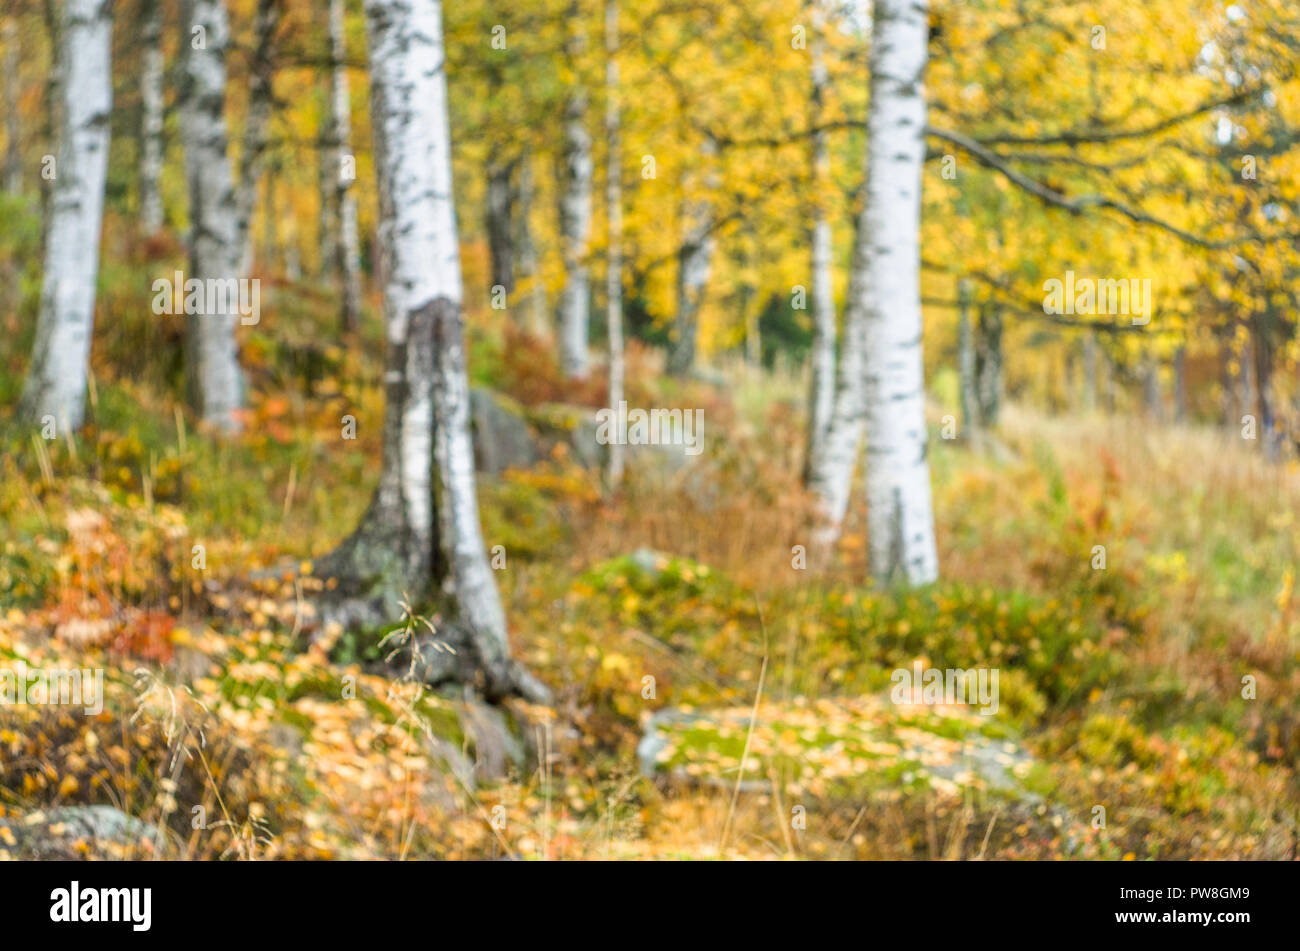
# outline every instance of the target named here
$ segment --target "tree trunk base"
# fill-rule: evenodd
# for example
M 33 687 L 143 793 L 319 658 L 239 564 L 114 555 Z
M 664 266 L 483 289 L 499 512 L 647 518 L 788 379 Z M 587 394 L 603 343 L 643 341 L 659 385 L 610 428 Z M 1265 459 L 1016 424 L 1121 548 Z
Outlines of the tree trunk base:
M 491 702 L 515 695 L 536 703 L 549 703 L 552 697 L 546 687 L 521 666 L 508 657 L 499 662 L 488 662 L 479 650 L 473 632 L 457 619 L 454 609 L 429 591 L 429 562 L 416 553 L 402 553 L 395 541 L 368 529 L 372 522 L 365 519 L 360 529 L 318 563 L 314 575 L 337 582 L 333 588 L 322 592 L 316 605 L 322 629 L 336 625 L 345 633 L 390 628 L 408 617 L 411 633 L 403 639 L 401 631 L 389 641 L 390 655 L 382 666 L 387 674 L 413 678 L 431 686 L 454 682 L 473 686 Z

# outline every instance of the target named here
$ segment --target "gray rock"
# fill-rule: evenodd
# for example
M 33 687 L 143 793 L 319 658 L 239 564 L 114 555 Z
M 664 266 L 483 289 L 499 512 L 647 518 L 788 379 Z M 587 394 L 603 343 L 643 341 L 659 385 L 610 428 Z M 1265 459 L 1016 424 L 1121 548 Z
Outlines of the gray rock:
M 512 731 L 506 714 L 499 708 L 469 698 L 461 721 L 466 734 L 473 744 L 476 756 L 475 769 L 479 778 L 485 782 L 505 778 L 508 764 L 521 769 L 524 765 L 525 752 L 522 744 Z
M 476 470 L 482 473 L 495 475 L 511 468 L 527 468 L 539 462 L 540 452 L 536 440 L 521 409 L 505 396 L 483 388 L 472 388 L 470 394 L 470 412 Z
M 585 468 L 602 469 L 607 465 L 609 446 L 598 439 L 600 424 L 595 409 L 564 404 L 545 404 L 530 412 L 529 417 L 539 430 L 544 452 L 559 442 L 567 445 L 576 461 Z M 625 445 L 626 466 L 651 477 L 672 477 L 701 458 L 702 454 L 688 454 L 682 444 L 632 444 Z
M 11 847 L 21 859 L 72 859 L 86 857 L 145 857 L 161 854 L 164 843 L 158 829 L 105 804 L 61 807 L 34 811 L 13 819 L 0 819 L 0 828 L 7 829 L 17 844 Z M 76 847 L 82 840 L 91 846 L 91 852 L 88 856 Z M 7 836 L 0 836 L 0 848 L 4 847 Z

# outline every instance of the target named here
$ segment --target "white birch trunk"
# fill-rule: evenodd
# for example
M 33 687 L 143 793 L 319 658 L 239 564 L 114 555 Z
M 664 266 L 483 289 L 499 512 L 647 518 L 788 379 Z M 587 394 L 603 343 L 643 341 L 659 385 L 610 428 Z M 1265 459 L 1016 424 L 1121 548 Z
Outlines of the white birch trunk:
M 331 48 L 331 96 L 332 140 L 334 164 L 332 171 L 336 185 L 336 204 L 338 213 L 336 253 L 341 289 L 341 321 L 344 332 L 354 332 L 359 326 L 361 302 L 361 281 L 357 202 L 353 187 L 353 176 L 344 174 L 342 163 L 344 158 L 351 155 L 351 105 L 346 65 L 345 0 L 330 0 L 329 25 Z
M 606 133 L 608 153 L 606 175 L 606 199 L 609 242 L 606 282 L 609 365 L 608 405 L 615 414 L 624 396 L 624 378 L 625 372 L 622 315 L 622 232 L 623 228 L 621 123 L 619 93 L 618 49 L 620 40 L 618 0 L 606 0 L 605 14 L 606 82 Z M 616 440 L 609 446 L 608 471 L 610 486 L 617 486 L 622 479 L 624 470 L 624 447 Z
M 901 580 L 913 585 L 929 583 L 938 577 L 925 420 L 919 261 L 921 189 L 926 113 L 923 80 L 928 51 L 927 0 L 874 0 L 866 205 L 868 255 L 864 363 L 867 452 L 866 471 L 871 574 L 882 582 Z
M 396 580 L 417 595 L 439 579 L 468 635 L 477 666 L 486 676 L 490 695 L 518 691 L 538 699 L 546 692 L 510 661 L 505 615 L 487 559 L 480 527 L 469 424 L 469 392 L 461 310 L 463 293 L 452 186 L 449 121 L 440 0 L 365 0 L 380 207 L 380 240 L 386 255 L 384 301 L 388 349 L 383 469 L 379 488 L 364 521 L 333 563 L 351 565 L 362 578 L 393 567 L 389 552 L 402 552 Z
M 815 191 L 812 236 L 812 256 L 813 338 L 810 359 L 811 366 L 808 444 L 805 459 L 805 479 L 811 474 L 813 460 L 823 451 L 822 447 L 834 408 L 835 392 L 835 356 L 837 331 L 833 295 L 832 254 L 832 230 L 824 196 L 830 190 L 827 132 L 816 131 L 812 141 L 813 186 Z M 812 63 L 812 120 L 817 125 L 823 121 L 828 75 L 824 60 L 822 33 L 824 28 L 824 19 L 819 0 L 812 0 L 812 33 L 810 50 Z
M 182 9 L 182 53 L 184 61 L 181 95 L 181 127 L 185 149 L 191 224 L 189 279 L 225 281 L 242 279 L 239 225 L 228 157 L 224 106 L 226 81 L 225 54 L 230 36 L 224 0 L 187 0 Z M 221 313 L 186 314 L 186 351 L 191 403 L 203 420 L 227 432 L 239 429 L 236 411 L 243 406 L 243 376 L 239 365 L 236 332 L 239 317 L 236 305 Z
M 863 375 L 866 315 L 864 293 L 870 239 L 865 207 L 856 222 L 843 334 L 836 374 L 835 397 L 831 417 L 817 452 L 812 456 L 808 484 L 818 501 L 819 523 L 814 534 L 814 545 L 823 551 L 838 538 L 848 506 L 864 428 L 865 393 Z
M 591 137 L 585 126 L 588 96 L 580 76 L 575 76 L 565 108 L 564 125 L 564 147 L 560 205 L 561 236 L 565 279 L 560 301 L 560 359 L 565 375 L 573 379 L 585 378 L 588 372 L 588 345 L 590 283 L 588 257 L 592 213 L 593 166 Z M 586 47 L 586 37 L 581 25 L 578 4 L 570 3 L 568 14 L 570 29 L 567 52 L 571 67 L 576 72 L 580 70 Z
M 45 415 L 52 415 L 62 431 L 76 430 L 82 424 L 93 323 L 110 130 L 111 92 L 111 3 L 106 0 L 65 0 L 61 31 L 63 73 L 60 88 L 64 97 L 60 135 L 45 254 L 43 280 L 32 364 L 27 377 L 19 409 L 20 418 L 39 425 Z
M 164 91 L 164 57 L 161 37 L 162 23 L 161 0 L 147 0 L 142 29 L 142 49 L 140 87 L 142 109 L 139 175 L 139 207 L 142 231 L 146 234 L 155 234 L 163 227 L 164 211 L 159 184 L 163 165 Z

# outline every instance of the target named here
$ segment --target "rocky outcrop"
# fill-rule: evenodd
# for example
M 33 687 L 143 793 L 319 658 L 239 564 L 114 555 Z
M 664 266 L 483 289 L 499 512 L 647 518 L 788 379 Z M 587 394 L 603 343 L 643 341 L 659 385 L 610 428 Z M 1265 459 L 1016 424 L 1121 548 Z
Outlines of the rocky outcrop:
M 118 859 L 142 859 L 160 856 L 164 842 L 157 828 L 107 805 L 85 805 L 36 810 L 16 818 L 0 819 L 0 856 L 29 860 Z

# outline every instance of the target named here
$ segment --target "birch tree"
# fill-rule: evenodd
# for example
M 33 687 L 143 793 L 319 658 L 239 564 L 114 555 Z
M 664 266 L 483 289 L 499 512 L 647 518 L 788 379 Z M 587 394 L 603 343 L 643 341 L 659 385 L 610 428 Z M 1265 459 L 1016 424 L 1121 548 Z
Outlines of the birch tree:
M 352 158 L 351 107 L 346 63 L 345 0 L 329 0 L 329 28 L 331 51 L 331 111 L 330 147 L 332 162 L 331 173 L 336 195 L 333 206 L 338 215 L 337 240 L 333 245 L 341 289 L 340 304 L 341 322 L 344 332 L 354 332 L 359 325 L 361 302 L 361 283 L 357 201 L 353 188 L 355 163 L 346 161 Z
M 828 83 L 828 74 L 824 58 L 822 34 L 825 21 L 819 0 L 813 0 L 811 44 L 812 114 L 815 130 L 812 139 L 812 179 L 816 193 L 813 214 L 811 262 L 812 266 L 813 328 L 809 406 L 808 446 L 805 458 L 805 479 L 811 471 L 812 460 L 819 454 L 834 409 L 836 320 L 833 296 L 831 223 L 822 196 L 830 186 L 827 132 L 821 128 Z
M 65 0 L 60 31 L 63 72 L 59 88 L 63 95 L 60 137 L 45 247 L 44 270 L 33 357 L 19 406 L 19 417 L 38 425 L 48 415 L 66 430 L 79 428 L 84 420 L 84 405 L 93 322 L 110 132 L 111 90 L 111 3 L 107 0 Z
M 564 110 L 564 138 L 560 208 L 560 222 L 564 276 L 564 283 L 560 300 L 560 353 L 562 369 L 569 378 L 584 379 L 588 372 L 588 339 L 590 282 L 587 258 L 591 227 L 593 167 L 591 137 L 585 126 L 589 98 L 580 73 L 587 42 L 578 3 L 573 1 L 568 8 L 569 33 L 566 53 L 574 74 Z
M 230 35 L 224 0 L 185 0 L 182 9 L 184 67 L 180 93 L 182 130 L 190 206 L 189 279 L 226 282 L 242 277 L 240 235 L 228 156 L 224 107 L 226 80 L 225 55 Z M 221 312 L 186 314 L 186 359 L 191 403 L 202 419 L 223 430 L 232 432 L 240 427 L 236 412 L 243 404 L 244 382 L 238 359 L 236 336 L 238 317 L 236 300 Z
M 622 154 L 621 144 L 618 54 L 619 38 L 619 0 L 606 0 L 605 12 L 606 90 L 606 138 L 607 142 L 606 199 L 609 242 L 606 281 L 609 364 L 609 381 L 608 400 L 611 410 L 616 413 L 624 395 L 624 351 L 622 317 Z M 621 481 L 624 468 L 624 447 L 616 440 L 609 447 L 608 472 L 610 485 L 615 486 Z
M 140 138 L 139 181 L 139 208 L 141 228 L 145 234 L 156 234 L 163 226 L 164 210 L 159 186 L 163 164 L 164 95 L 164 57 L 162 45 L 162 13 L 160 0 L 145 0 L 142 17 L 140 90 L 142 106 Z
M 926 0 L 873 0 L 868 152 L 865 212 L 866 275 L 858 290 L 866 293 L 863 362 L 867 456 L 866 473 L 871 574 L 880 581 L 904 580 L 915 586 L 938 578 L 925 424 L 920 289 L 920 206 L 926 108 L 922 81 L 927 59 L 928 27 Z
M 848 503 L 858 448 L 864 429 L 868 441 L 866 473 L 871 574 L 879 580 L 924 584 L 938 577 L 925 429 L 919 270 L 920 182 L 924 155 L 925 105 L 922 78 L 927 58 L 928 25 L 925 0 L 873 0 L 865 200 L 857 226 L 836 401 L 823 449 L 814 461 L 812 487 L 819 498 L 822 520 L 817 539 L 823 545 L 837 538 Z
M 863 286 L 867 279 L 869 228 L 865 207 L 855 223 L 855 234 L 843 331 L 836 374 L 835 396 L 830 420 L 812 456 L 807 482 L 818 501 L 819 521 L 814 538 L 818 549 L 824 549 L 837 539 L 847 509 L 864 427 L 865 396 L 863 379 L 866 313 Z
M 339 579 L 343 588 L 394 605 L 398 598 L 440 594 L 454 617 L 439 627 L 437 641 L 455 644 L 457 653 L 426 651 L 420 673 L 429 681 L 482 675 L 489 697 L 517 693 L 544 700 L 546 690 L 510 659 L 504 611 L 488 564 L 480 526 L 469 424 L 469 394 L 462 316 L 462 285 L 452 183 L 447 89 L 440 0 L 365 0 L 380 210 L 380 239 L 385 255 L 386 397 L 380 482 L 356 531 L 321 563 L 324 572 Z

